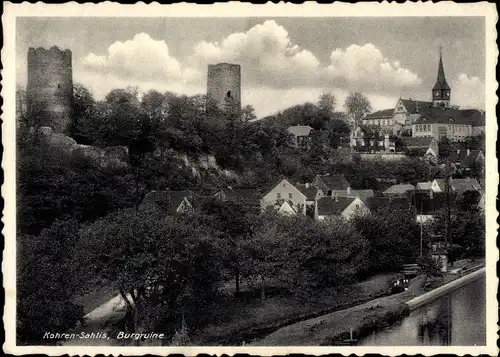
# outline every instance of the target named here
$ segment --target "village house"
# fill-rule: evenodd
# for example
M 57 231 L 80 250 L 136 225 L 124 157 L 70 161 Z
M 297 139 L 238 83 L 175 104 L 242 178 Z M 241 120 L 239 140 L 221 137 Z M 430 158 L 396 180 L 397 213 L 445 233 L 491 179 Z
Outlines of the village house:
M 435 138 L 429 136 L 429 137 L 401 137 L 402 149 L 406 152 L 411 155 L 424 156 L 430 156 L 436 159 L 439 155 L 439 147 L 438 143 Z
M 397 184 L 391 186 L 383 192 L 384 197 L 385 196 L 406 196 L 408 191 L 412 191 L 416 188 L 413 185 L 409 184 Z
M 482 189 L 477 179 L 471 178 L 467 178 L 463 179 L 450 179 L 450 192 L 455 193 L 458 195 L 462 195 L 465 191 L 473 191 L 481 193 Z M 446 192 L 447 188 L 445 179 L 434 179 L 431 188 L 433 192 Z
M 407 211 L 411 208 L 411 204 L 407 197 L 402 195 L 400 196 L 378 196 L 367 198 L 366 203 L 367 206 L 370 210 L 372 212 L 383 210 L 389 208 L 393 211 Z
M 324 196 L 323 191 L 317 187 L 308 183 L 304 184 L 292 184 L 288 179 L 281 179 L 278 184 L 274 185 L 260 200 L 261 206 L 264 209 L 271 206 L 277 209 L 281 212 L 292 213 L 296 213 L 306 215 L 309 211 L 312 216 L 315 201 Z
M 449 153 L 447 159 L 447 160 L 452 166 L 455 170 L 461 172 L 465 173 L 470 170 L 476 165 L 484 165 L 484 153 L 480 150 L 472 150 L 468 149 L 464 150 L 457 149 L 457 150 Z
M 316 187 L 325 193 L 326 196 L 331 196 L 334 191 L 343 191 L 347 192 L 348 188 L 350 191 L 350 185 L 349 183 L 343 174 L 326 174 L 324 175 L 316 175 L 316 176 L 312 184 L 315 188 Z
M 351 132 L 350 137 L 350 147 L 353 152 L 365 152 L 369 153 L 378 152 L 395 152 L 395 142 L 390 137 L 390 135 L 382 130 L 365 126 L 358 126 L 355 130 Z
M 234 188 L 229 186 L 218 190 L 212 195 L 217 199 L 223 202 L 232 202 L 240 204 L 247 205 L 253 207 L 257 207 L 260 205 L 259 194 L 257 190 L 253 188 Z
M 426 223 L 432 221 L 436 215 L 446 209 L 448 205 L 448 198 L 446 194 L 442 192 L 437 192 L 435 193 L 431 190 L 416 190 L 408 192 L 408 198 L 414 211 L 416 220 L 419 223 Z M 456 198 L 454 194 L 449 197 L 450 207 L 455 207 Z
M 143 209 L 147 207 L 154 207 L 159 209 L 169 215 L 187 213 L 194 211 L 194 204 L 195 200 L 192 192 L 188 190 L 169 190 L 159 191 L 154 190 L 146 194 L 139 207 L 139 209 Z
M 363 201 L 357 197 L 340 197 L 337 195 L 332 195 L 334 196 L 320 198 L 316 203 L 315 210 L 315 220 L 319 221 L 323 221 L 334 218 L 342 218 L 347 220 L 351 219 L 355 216 L 369 213 L 369 209 Z
M 297 125 L 295 126 L 291 126 L 286 130 L 289 134 L 293 135 L 294 139 L 293 143 L 295 147 L 307 149 L 311 148 L 312 134 L 315 130 L 309 126 Z

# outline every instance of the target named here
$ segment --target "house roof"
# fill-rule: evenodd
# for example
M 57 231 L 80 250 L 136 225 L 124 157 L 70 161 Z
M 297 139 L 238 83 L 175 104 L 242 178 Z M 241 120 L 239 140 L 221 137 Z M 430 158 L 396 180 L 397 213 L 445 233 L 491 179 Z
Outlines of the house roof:
M 371 189 L 357 190 L 353 190 L 351 189 L 349 193 L 348 190 L 333 190 L 332 194 L 337 194 L 338 196 L 347 197 L 359 197 L 364 203 L 368 197 L 374 197 L 374 191 Z
M 305 195 L 307 200 L 314 200 L 316 197 L 319 188 L 316 187 L 312 185 L 309 185 L 309 187 L 306 187 L 306 184 L 298 184 L 294 186 L 299 190 L 299 191 Z
M 444 191 L 446 188 L 446 184 L 445 179 L 434 179 L 438 185 L 440 189 Z
M 298 126 L 290 126 L 287 130 L 287 131 L 295 136 L 309 136 L 313 128 L 309 126 L 296 125 Z
M 413 114 L 420 113 L 421 111 L 426 109 L 432 107 L 432 102 L 418 101 L 417 101 L 410 99 L 401 99 L 402 104 L 404 105 L 406 109 L 409 114 Z
M 391 207 L 397 210 L 406 210 L 410 208 L 410 203 L 406 197 L 394 197 L 396 198 L 388 197 L 371 197 L 366 199 L 366 203 L 369 209 L 372 211 L 383 209 L 387 207 Z
M 409 192 L 408 197 L 411 203 L 415 210 L 416 214 L 420 214 L 427 215 L 436 213 L 438 211 L 446 208 L 448 203 L 448 198 L 445 192 L 435 192 L 431 193 L 427 190 L 419 190 L 417 191 Z M 450 204 L 453 208 L 455 206 L 456 196 L 454 195 L 450 195 Z
M 394 113 L 394 108 L 390 109 L 386 109 L 378 111 L 375 112 L 367 115 L 363 118 L 363 120 L 366 119 L 391 118 L 393 117 Z
M 452 186 L 457 193 L 462 193 L 466 191 L 481 191 L 481 187 L 477 179 L 473 178 L 467 178 L 463 179 L 452 179 Z
M 420 117 L 413 124 L 432 124 L 436 123 L 441 124 L 456 124 L 476 126 L 484 126 L 484 115 L 480 111 L 472 109 L 463 110 L 451 108 L 445 108 L 431 107 L 433 108 L 428 108 L 422 111 Z
M 318 188 L 325 191 L 332 190 L 346 190 L 350 185 L 343 174 L 328 174 L 324 175 L 317 175 L 316 177 L 322 184 Z
M 428 136 L 424 137 L 401 137 L 402 142 L 404 146 L 405 146 L 409 149 L 413 149 L 428 148 L 434 139 L 432 136 Z
M 356 199 L 353 197 L 335 197 L 337 198 L 329 197 L 324 197 L 318 200 L 318 215 L 324 216 L 333 215 L 339 215 Z
M 383 192 L 385 193 L 383 194 L 402 194 L 408 192 L 406 191 L 411 191 L 415 189 L 415 188 L 413 185 L 409 184 L 397 184 L 391 186 Z
M 226 199 L 236 201 L 244 201 L 251 204 L 259 204 L 259 191 L 254 188 L 237 188 L 228 187 L 219 190 L 213 195 L 223 195 L 223 198 Z
M 418 182 L 416 185 L 416 189 L 419 190 L 430 190 L 432 186 L 432 182 Z
M 141 206 L 148 205 L 155 205 L 168 213 L 172 213 L 175 212 L 183 200 L 185 198 L 192 199 L 193 195 L 191 191 L 187 190 L 169 190 L 159 191 L 153 190 L 146 195 L 141 203 Z
M 470 166 L 474 162 L 478 159 L 478 156 L 483 153 L 482 152 L 481 150 L 462 150 L 458 152 L 456 151 L 450 152 L 448 155 L 448 160 L 453 163 L 460 163 L 461 166 L 466 167 Z

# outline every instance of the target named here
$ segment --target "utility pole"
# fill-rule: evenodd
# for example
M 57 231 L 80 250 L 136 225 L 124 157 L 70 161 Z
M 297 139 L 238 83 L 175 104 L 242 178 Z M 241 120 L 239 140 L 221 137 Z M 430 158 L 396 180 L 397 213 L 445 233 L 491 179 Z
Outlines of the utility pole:
M 448 241 L 450 245 L 449 258 L 450 265 L 453 265 L 453 241 L 452 237 L 451 216 L 451 201 L 450 197 L 451 183 L 451 167 L 450 167 L 447 173 L 446 180 L 446 185 L 447 207 L 447 225 Z
M 420 211 L 420 218 L 421 216 L 420 223 L 420 257 L 424 256 L 423 255 L 423 225 L 422 221 L 423 217 L 423 200 L 421 200 L 420 205 L 421 210 Z

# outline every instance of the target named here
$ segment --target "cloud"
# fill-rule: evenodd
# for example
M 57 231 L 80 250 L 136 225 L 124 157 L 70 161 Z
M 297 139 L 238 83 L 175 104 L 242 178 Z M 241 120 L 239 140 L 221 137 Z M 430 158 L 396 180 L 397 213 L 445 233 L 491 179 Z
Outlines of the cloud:
M 204 41 L 197 43 L 194 47 L 194 52 L 190 60 L 196 63 L 196 67 L 206 68 L 207 64 L 223 62 L 231 62 L 240 64 L 242 68 L 242 81 L 247 85 L 256 85 L 275 88 L 288 88 L 306 85 L 313 85 L 319 77 L 320 62 L 311 52 L 292 43 L 287 30 L 272 20 L 268 20 L 255 26 L 244 33 L 235 33 L 228 36 L 220 42 L 208 42 Z
M 485 85 L 483 80 L 478 77 L 474 76 L 469 77 L 468 74 L 460 73 L 452 83 L 451 88 L 451 101 L 462 108 L 468 108 L 485 109 Z
M 398 61 L 390 61 L 384 57 L 381 51 L 372 44 L 370 43 L 361 46 L 355 44 L 351 45 L 345 49 L 338 48 L 332 52 L 330 57 L 331 63 L 327 68 L 327 72 L 329 77 L 345 88 L 353 90 L 359 90 L 365 88 L 369 88 L 372 92 L 381 91 L 388 91 L 392 92 L 418 86 L 423 82 L 417 74 L 406 68 L 402 67 Z
M 172 79 L 182 81 L 188 81 L 199 74 L 191 69 L 182 71 L 180 62 L 175 58 L 170 55 L 168 46 L 165 41 L 152 39 L 147 33 L 140 33 L 135 35 L 133 39 L 124 42 L 118 41 L 110 45 L 106 55 L 98 55 L 91 53 L 84 57 L 81 61 L 82 66 L 88 71 L 103 74 L 109 74 L 117 78 L 143 80 L 165 80 Z

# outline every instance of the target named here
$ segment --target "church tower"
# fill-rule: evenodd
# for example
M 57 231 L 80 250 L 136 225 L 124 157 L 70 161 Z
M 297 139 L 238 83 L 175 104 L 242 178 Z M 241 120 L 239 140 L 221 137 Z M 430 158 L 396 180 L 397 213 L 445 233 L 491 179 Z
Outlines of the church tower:
M 433 106 L 436 107 L 443 107 L 448 108 L 450 104 L 451 90 L 446 80 L 443 66 L 441 50 L 440 49 L 440 54 L 438 71 L 437 80 L 432 90 Z

